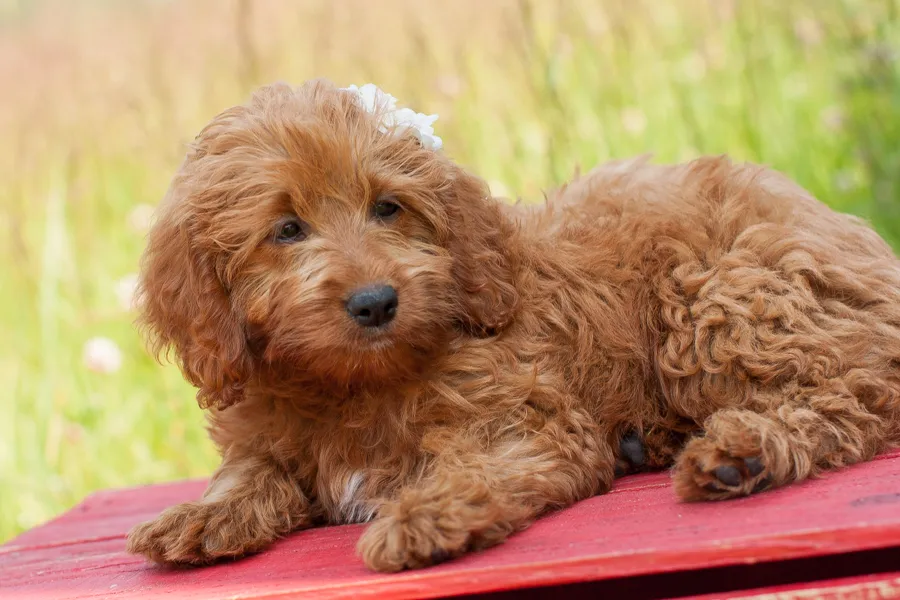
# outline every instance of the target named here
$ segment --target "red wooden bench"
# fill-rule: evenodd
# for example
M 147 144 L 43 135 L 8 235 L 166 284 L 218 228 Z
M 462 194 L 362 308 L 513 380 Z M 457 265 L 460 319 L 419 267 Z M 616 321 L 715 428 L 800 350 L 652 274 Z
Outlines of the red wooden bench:
M 172 570 L 151 566 L 124 552 L 124 532 L 174 503 L 198 497 L 205 485 L 198 481 L 97 493 L 64 515 L 0 547 L 0 599 L 165 599 L 414 598 L 491 594 L 513 598 L 564 597 L 649 599 L 678 597 L 735 598 L 900 598 L 900 451 L 861 465 L 831 473 L 817 480 L 736 501 L 688 505 L 676 501 L 666 474 L 641 475 L 622 479 L 612 492 L 548 516 L 501 546 L 429 569 L 386 575 L 368 572 L 353 552 L 363 526 L 328 527 L 296 533 L 258 556 L 203 569 Z

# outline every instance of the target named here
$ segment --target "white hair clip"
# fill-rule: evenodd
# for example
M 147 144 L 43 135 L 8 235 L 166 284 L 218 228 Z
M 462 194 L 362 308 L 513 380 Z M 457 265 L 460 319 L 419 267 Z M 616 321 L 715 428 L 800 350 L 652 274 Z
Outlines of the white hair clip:
M 437 150 L 442 149 L 442 139 L 434 134 L 433 123 L 438 119 L 438 115 L 426 115 L 407 108 L 397 108 L 397 99 L 379 88 L 373 84 L 369 83 L 359 87 L 353 85 L 341 89 L 355 94 L 361 106 L 369 113 L 378 113 L 383 116 L 378 129 L 385 133 L 392 130 L 398 133 L 411 132 L 426 149 Z

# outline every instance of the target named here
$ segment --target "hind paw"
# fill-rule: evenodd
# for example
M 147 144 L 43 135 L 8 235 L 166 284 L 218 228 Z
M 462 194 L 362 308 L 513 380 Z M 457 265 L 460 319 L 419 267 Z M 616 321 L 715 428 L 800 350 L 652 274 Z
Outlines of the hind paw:
M 773 480 L 760 449 L 753 449 L 747 454 L 736 455 L 733 449 L 726 449 L 723 445 L 707 437 L 693 439 L 685 447 L 678 459 L 674 471 L 674 483 L 676 492 L 681 499 L 689 501 L 720 500 L 749 495 L 763 491 L 771 487 Z

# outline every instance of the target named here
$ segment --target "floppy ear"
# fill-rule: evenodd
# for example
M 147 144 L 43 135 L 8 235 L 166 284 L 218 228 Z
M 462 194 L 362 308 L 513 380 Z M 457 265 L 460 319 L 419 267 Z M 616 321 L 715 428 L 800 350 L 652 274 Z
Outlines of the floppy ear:
M 210 257 L 191 243 L 195 225 L 183 205 L 187 202 L 184 198 L 170 197 L 163 213 L 151 231 L 143 260 L 139 293 L 142 313 L 139 322 L 148 335 L 152 351 L 159 357 L 172 350 L 185 378 L 198 388 L 197 401 L 202 408 L 230 406 L 243 398 L 243 387 L 250 375 L 253 363 L 247 347 L 243 329 L 232 309 L 227 295 Z
M 514 267 L 509 247 L 513 234 L 513 226 L 504 215 L 501 204 L 491 197 L 488 187 L 483 181 L 456 168 L 445 204 L 450 227 L 448 248 L 454 259 L 453 275 L 458 287 L 462 316 L 468 325 L 483 332 L 495 332 L 509 323 L 519 300 L 514 280 Z
M 158 358 L 172 352 L 186 379 L 198 388 L 197 399 L 202 408 L 223 408 L 242 400 L 244 386 L 252 370 L 253 362 L 246 345 L 243 329 L 233 311 L 210 255 L 193 243 L 196 226 L 187 207 L 188 200 L 170 190 L 170 195 L 157 222 L 151 230 L 142 262 L 141 280 L 139 289 L 141 312 L 138 324 L 145 330 L 152 350 Z
M 248 345 L 242 316 L 233 308 L 224 277 L 230 267 L 230 252 L 240 245 L 243 235 L 240 230 L 230 229 L 222 213 L 236 205 L 239 198 L 258 194 L 266 185 L 249 166 L 258 163 L 255 153 L 260 141 L 252 126 L 292 94 L 291 88 L 283 84 L 273 84 L 257 90 L 248 104 L 228 109 L 218 115 L 199 133 L 171 185 L 158 218 L 150 232 L 143 258 L 139 289 L 142 312 L 138 322 L 145 331 L 156 357 L 173 354 L 186 379 L 198 388 L 197 401 L 203 407 L 224 408 L 242 400 L 246 384 L 254 372 L 256 361 Z

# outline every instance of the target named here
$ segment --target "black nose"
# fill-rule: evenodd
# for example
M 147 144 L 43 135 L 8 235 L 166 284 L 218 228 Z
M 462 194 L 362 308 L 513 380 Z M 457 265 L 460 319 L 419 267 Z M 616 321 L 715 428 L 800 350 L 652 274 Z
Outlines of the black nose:
M 390 286 L 371 286 L 354 291 L 346 303 L 346 308 L 351 317 L 362 327 L 379 327 L 385 325 L 395 317 L 398 305 L 398 297 L 395 289 Z

